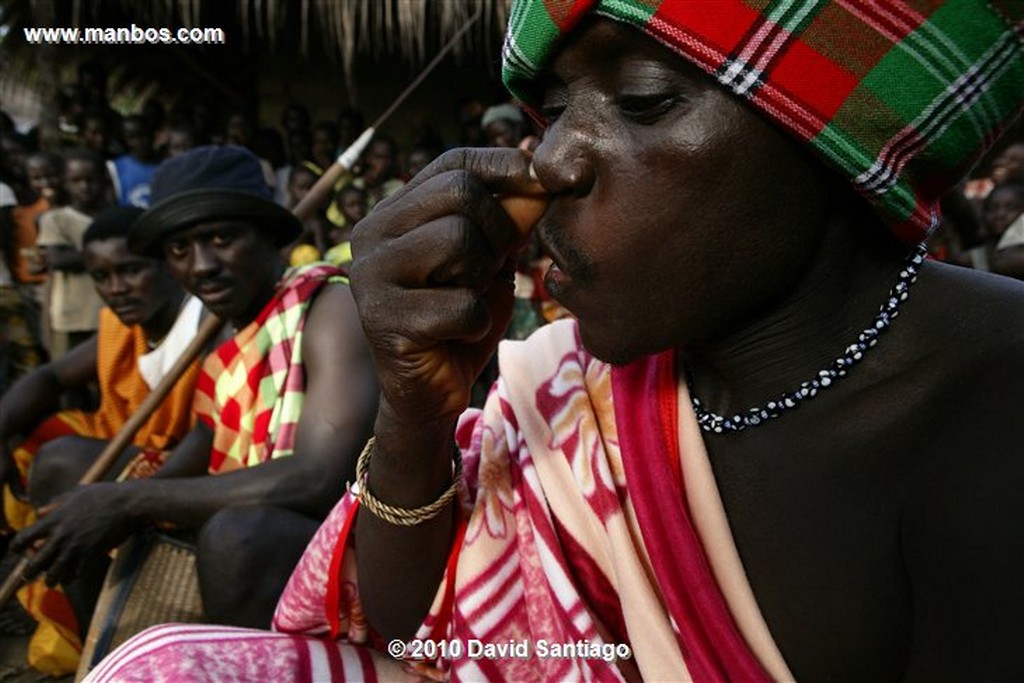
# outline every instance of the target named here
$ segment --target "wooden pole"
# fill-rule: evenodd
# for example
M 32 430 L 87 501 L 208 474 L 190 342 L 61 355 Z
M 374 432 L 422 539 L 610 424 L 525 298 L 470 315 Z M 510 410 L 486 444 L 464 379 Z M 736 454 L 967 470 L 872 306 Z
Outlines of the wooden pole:
M 379 128 L 438 65 L 441 61 L 456 45 L 462 37 L 482 15 L 482 4 L 477 10 L 441 49 L 416 77 L 392 102 L 376 119 L 338 158 L 323 174 L 292 211 L 304 223 L 327 204 L 334 187 L 343 174 L 350 172 L 364 149 Z M 317 248 L 323 253 L 323 235 L 316 234 Z

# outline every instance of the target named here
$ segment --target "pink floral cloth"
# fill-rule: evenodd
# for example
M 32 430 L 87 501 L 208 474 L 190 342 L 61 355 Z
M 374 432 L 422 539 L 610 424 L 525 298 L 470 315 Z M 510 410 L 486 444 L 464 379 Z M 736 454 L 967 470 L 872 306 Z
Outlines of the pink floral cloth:
M 351 528 L 359 507 L 352 493 L 345 495 L 317 533 L 295 571 L 279 603 L 272 633 L 197 626 L 164 626 L 142 633 L 110 656 L 88 677 L 90 681 L 175 680 L 394 680 L 403 676 L 471 680 L 768 680 L 789 674 L 761 621 L 749 590 L 721 590 L 719 579 L 746 585 L 741 568 L 729 567 L 718 547 L 734 548 L 721 512 L 725 543 L 716 541 L 709 557 L 701 541 L 706 524 L 691 518 L 678 445 L 703 453 L 699 430 L 676 378 L 673 353 L 667 352 L 615 370 L 582 349 L 574 321 L 561 321 L 541 329 L 525 342 L 503 344 L 500 352 L 501 376 L 482 411 L 469 411 L 460 422 L 456 437 L 463 450 L 465 524 L 456 534 L 447 571 L 416 638 L 444 644 L 447 656 L 393 659 L 368 627 L 360 603 Z M 754 627 L 736 623 L 732 613 L 754 614 Z

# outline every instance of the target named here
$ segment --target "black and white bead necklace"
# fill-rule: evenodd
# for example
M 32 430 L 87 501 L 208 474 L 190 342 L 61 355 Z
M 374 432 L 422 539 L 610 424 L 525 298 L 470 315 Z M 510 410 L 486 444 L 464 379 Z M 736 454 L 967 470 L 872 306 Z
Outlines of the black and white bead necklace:
M 739 432 L 749 427 L 754 427 L 775 418 L 807 401 L 845 377 L 850 368 L 860 362 L 864 355 L 876 345 L 881 334 L 886 331 L 897 316 L 902 303 L 908 298 L 910 286 L 916 281 L 918 270 L 926 255 L 926 246 L 922 243 L 912 250 L 902 268 L 895 284 L 871 325 L 859 334 L 858 338 L 826 369 L 819 371 L 815 377 L 802 383 L 796 390 L 787 392 L 761 406 L 727 417 L 706 410 L 699 398 L 693 395 L 692 382 L 688 371 L 686 377 L 691 397 L 691 402 L 699 424 L 704 431 L 715 433 Z

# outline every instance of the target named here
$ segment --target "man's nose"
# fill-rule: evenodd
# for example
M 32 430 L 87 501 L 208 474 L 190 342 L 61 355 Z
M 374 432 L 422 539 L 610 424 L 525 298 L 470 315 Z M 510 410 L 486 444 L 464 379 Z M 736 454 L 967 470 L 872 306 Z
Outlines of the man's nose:
M 130 288 L 126 278 L 122 275 L 118 274 L 114 274 L 110 276 L 109 285 L 109 290 L 112 295 L 122 295 L 127 293 Z
M 558 120 L 545 131 L 541 141 L 534 152 L 533 163 L 538 178 L 546 190 L 554 194 L 565 193 L 581 196 L 589 192 L 594 181 L 593 165 L 591 157 L 594 142 L 593 135 L 587 129 L 576 124 L 567 109 Z
M 200 278 L 209 277 L 217 273 L 220 267 L 220 264 L 215 252 L 210 246 L 200 243 L 195 243 L 192 247 L 192 272 L 195 277 Z

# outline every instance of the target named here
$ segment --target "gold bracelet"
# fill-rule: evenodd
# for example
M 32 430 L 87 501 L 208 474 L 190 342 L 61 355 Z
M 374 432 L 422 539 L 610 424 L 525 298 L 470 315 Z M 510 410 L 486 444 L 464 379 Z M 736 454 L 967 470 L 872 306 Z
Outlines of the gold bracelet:
M 437 516 L 457 494 L 462 472 L 461 451 L 456 447 L 453 459 L 453 467 L 452 482 L 448 489 L 432 503 L 413 509 L 397 507 L 384 503 L 371 494 L 368 487 L 368 470 L 371 451 L 375 443 L 375 437 L 371 437 L 358 458 L 356 466 L 357 498 L 362 506 L 379 518 L 393 525 L 409 527 L 421 524 Z

